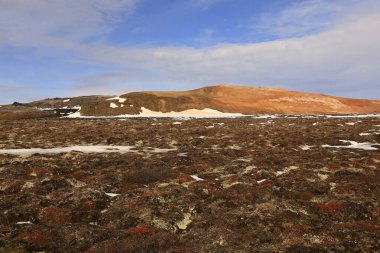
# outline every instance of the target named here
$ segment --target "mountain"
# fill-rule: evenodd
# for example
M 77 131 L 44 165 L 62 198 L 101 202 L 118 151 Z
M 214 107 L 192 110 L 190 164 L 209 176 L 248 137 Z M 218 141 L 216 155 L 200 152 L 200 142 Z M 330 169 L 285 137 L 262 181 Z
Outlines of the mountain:
M 258 114 L 361 114 L 380 113 L 380 101 L 359 99 L 343 98 L 313 93 L 305 93 L 280 89 L 250 87 L 225 85 L 216 85 L 188 91 L 152 91 L 134 92 L 121 95 L 117 97 L 103 96 L 88 96 L 84 97 L 47 99 L 26 104 L 20 104 L 7 106 L 0 108 L 0 119 L 4 110 L 12 111 L 16 107 L 22 108 L 30 110 L 37 108 L 52 108 L 80 108 L 80 116 L 112 116 L 130 114 L 136 115 L 141 113 L 141 111 L 152 111 L 166 113 L 174 111 L 177 112 L 195 109 L 199 110 L 210 109 L 225 113 Z

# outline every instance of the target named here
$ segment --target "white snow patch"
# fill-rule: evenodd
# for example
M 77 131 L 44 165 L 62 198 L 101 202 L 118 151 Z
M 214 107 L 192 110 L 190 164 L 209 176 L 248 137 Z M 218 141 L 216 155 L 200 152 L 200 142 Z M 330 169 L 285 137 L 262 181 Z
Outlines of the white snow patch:
M 363 136 L 368 136 L 372 134 L 370 133 L 361 133 L 358 135 Z
M 183 123 L 184 122 L 174 122 L 171 124 L 175 125 L 179 125 Z
M 177 112 L 173 112 L 175 111 L 164 113 L 160 112 L 152 111 L 144 107 L 141 108 L 142 112 L 137 116 L 144 117 L 185 117 L 204 118 L 208 118 L 239 117 L 244 116 L 243 114 L 239 113 L 225 113 L 215 110 L 206 108 L 201 110 L 195 109 L 191 109 L 183 111 Z
M 259 184 L 260 184 L 266 181 L 267 181 L 267 179 L 263 179 L 256 182 Z
M 121 194 L 111 193 L 105 193 L 106 195 L 112 198 L 119 196 Z
M 126 98 L 122 98 L 118 96 L 116 97 L 115 97 L 107 99 L 108 100 L 118 100 L 120 104 L 121 103 L 124 103 L 127 99 Z
M 351 115 L 315 115 L 318 117 L 335 118 L 363 118 L 380 117 L 380 114 L 353 114 Z
M 71 101 L 69 100 L 71 99 L 66 99 L 62 101 L 65 103 Z
M 29 221 L 19 221 L 21 222 L 17 222 L 16 224 L 21 225 L 32 225 L 33 223 Z
M 130 152 L 135 153 L 139 152 L 135 146 L 72 146 L 70 147 L 61 147 L 44 149 L 42 148 L 18 149 L 0 149 L 0 154 L 7 154 L 14 155 L 29 156 L 35 154 L 50 154 L 65 153 L 74 151 L 88 153 L 110 153 L 115 152 L 122 153 L 126 153 Z M 177 149 L 168 149 L 154 148 L 149 147 L 142 150 L 146 152 L 157 153 L 165 153 L 170 151 L 174 151 Z
M 110 103 L 110 107 L 113 108 L 119 108 L 117 107 L 119 106 L 114 103 Z
M 303 145 L 299 146 L 300 149 L 306 151 L 306 150 L 310 150 L 313 146 L 306 145 Z
M 379 150 L 376 148 L 372 146 L 379 146 L 380 144 L 374 143 L 365 142 L 363 143 L 359 143 L 354 141 L 344 140 L 339 140 L 339 141 L 344 143 L 348 143 L 351 145 L 340 145 L 336 146 L 328 145 L 322 145 L 322 147 L 327 148 L 340 148 L 353 149 L 370 150 Z
M 197 181 L 204 181 L 204 179 L 200 178 L 196 175 L 191 175 L 190 177 Z
M 349 122 L 344 124 L 349 125 L 351 126 L 356 125 L 356 124 L 361 122 L 362 121 L 359 121 L 355 122 Z
M 71 108 L 73 109 L 77 109 L 78 111 L 74 113 L 72 113 L 65 117 L 66 118 L 78 118 L 82 117 L 80 113 L 81 107 L 82 106 L 75 106 Z

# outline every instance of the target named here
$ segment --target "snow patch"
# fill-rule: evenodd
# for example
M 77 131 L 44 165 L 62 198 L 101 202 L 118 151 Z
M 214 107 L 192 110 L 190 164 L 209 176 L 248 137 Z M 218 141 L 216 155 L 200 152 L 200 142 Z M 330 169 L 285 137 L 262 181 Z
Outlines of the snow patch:
M 122 153 L 126 153 L 130 152 L 134 153 L 141 152 L 134 146 L 72 146 L 70 147 L 61 147 L 45 149 L 41 148 L 19 149 L 0 149 L 0 154 L 7 154 L 14 155 L 29 156 L 35 154 L 51 154 L 66 153 L 74 151 L 86 153 L 110 153 L 115 152 Z M 165 153 L 170 151 L 174 151 L 177 149 L 169 149 L 153 148 L 149 147 L 141 150 L 145 152 L 158 153 Z
M 32 225 L 33 223 L 29 221 L 19 221 L 21 222 L 17 222 L 16 224 L 21 225 Z
M 66 103 L 70 101 L 70 99 L 67 99 L 63 100 L 64 103 Z
M 75 106 L 70 109 L 76 109 L 79 111 L 72 113 L 71 113 L 67 116 L 63 118 L 78 118 L 82 117 L 80 113 L 81 107 L 82 106 Z
M 243 114 L 239 113 L 225 113 L 215 110 L 206 108 L 201 110 L 195 109 L 191 109 L 183 111 L 177 112 L 173 112 L 175 111 L 165 113 L 154 111 L 152 111 L 144 107 L 141 108 L 142 112 L 138 115 L 141 117 L 184 117 L 205 118 L 214 118 L 233 117 L 237 117 L 244 116 Z
M 114 103 L 110 103 L 110 107 L 113 108 L 119 108 L 117 107 L 119 106 Z
M 349 122 L 344 124 L 349 125 L 351 126 L 356 125 L 356 124 L 361 122 L 362 121 L 359 121 L 355 122 Z
M 313 146 L 306 145 L 303 145 L 299 146 L 300 149 L 306 151 L 306 150 L 310 150 Z
M 379 146 L 380 144 L 374 143 L 365 142 L 363 143 L 359 143 L 354 141 L 344 140 L 339 140 L 339 141 L 344 143 L 348 143 L 351 145 L 340 145 L 336 146 L 328 145 L 322 145 L 322 147 L 327 148 L 340 148 L 353 149 L 370 150 L 379 150 L 376 148 L 372 146 Z
M 115 97 L 107 99 L 108 100 L 118 100 L 120 104 L 121 103 L 124 103 L 127 99 L 126 98 L 122 98 L 118 96 L 116 97 Z
M 263 179 L 256 182 L 259 184 L 260 184 L 266 181 L 267 181 L 267 179 Z
M 106 195 L 112 198 L 119 196 L 121 194 L 111 193 L 105 193 Z
M 200 178 L 196 175 L 191 175 L 190 177 L 197 181 L 204 181 L 204 179 Z

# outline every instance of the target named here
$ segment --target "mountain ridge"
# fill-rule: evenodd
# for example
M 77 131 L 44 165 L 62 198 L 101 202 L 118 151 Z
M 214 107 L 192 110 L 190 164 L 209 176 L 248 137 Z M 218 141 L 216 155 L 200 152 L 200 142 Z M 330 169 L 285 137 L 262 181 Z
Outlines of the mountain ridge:
M 184 91 L 142 91 L 126 93 L 116 97 L 106 96 L 85 96 L 69 98 L 59 98 L 42 100 L 29 103 L 4 106 L 0 108 L 0 119 L 4 111 L 17 111 L 22 108 L 30 110 L 33 108 L 37 110 L 46 109 L 51 109 L 80 108 L 80 116 L 103 116 L 136 115 L 140 114 L 144 108 L 151 111 L 164 113 L 194 110 L 212 109 L 224 113 L 240 113 L 245 115 L 260 114 L 284 114 L 288 115 L 297 114 L 365 114 L 380 113 L 380 100 L 374 100 L 345 98 L 316 93 L 308 93 L 276 88 L 267 88 L 248 86 L 239 86 L 222 84 L 220 85 L 208 86 L 196 89 Z

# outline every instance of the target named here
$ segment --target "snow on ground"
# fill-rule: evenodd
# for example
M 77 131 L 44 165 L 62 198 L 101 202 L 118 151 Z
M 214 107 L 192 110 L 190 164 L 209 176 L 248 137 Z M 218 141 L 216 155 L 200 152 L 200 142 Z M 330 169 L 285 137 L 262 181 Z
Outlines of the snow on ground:
M 141 108 L 142 112 L 137 116 L 144 117 L 186 117 L 205 118 L 209 118 L 209 117 L 213 118 L 215 117 L 219 118 L 228 117 L 237 117 L 244 116 L 243 114 L 239 113 L 225 113 L 215 110 L 206 108 L 201 110 L 195 109 L 191 109 L 183 111 L 177 112 L 173 112 L 175 111 L 164 113 L 160 112 L 152 111 L 144 107 Z
M 200 178 L 196 175 L 191 175 L 190 177 L 197 181 L 204 181 L 204 179 Z
M 106 195 L 112 198 L 119 196 L 121 194 L 111 193 L 105 193 Z
M 321 117 L 334 118 L 367 118 L 376 117 L 380 117 L 380 114 L 355 114 L 351 115 L 317 115 Z
M 127 99 L 126 98 L 122 98 L 118 96 L 116 97 L 115 97 L 107 99 L 108 100 L 118 100 L 120 104 L 121 103 L 124 103 Z
M 356 125 L 356 124 L 361 122 L 362 121 L 359 121 L 355 122 L 349 122 L 344 124 L 349 125 L 351 126 Z
M 33 223 L 29 221 L 19 221 L 21 222 L 17 222 L 16 224 L 21 225 L 32 225 Z
M 143 107 L 141 108 L 142 112 L 139 114 L 134 115 L 132 114 L 121 115 L 111 116 L 81 116 L 79 111 L 75 113 L 69 115 L 68 118 L 89 118 L 87 119 L 94 118 L 138 118 L 142 117 L 151 118 L 230 118 L 248 116 L 240 113 L 224 113 L 216 110 L 210 109 L 204 109 L 200 110 L 196 109 L 191 109 L 183 111 L 177 112 L 173 112 L 175 111 L 164 113 L 150 110 Z M 117 108 L 117 105 L 111 102 L 110 107 L 113 108 Z
M 361 133 L 358 135 L 363 136 L 367 136 L 372 134 L 370 133 Z
M 300 149 L 306 151 L 306 150 L 310 150 L 313 146 L 306 145 L 303 145 L 299 146 Z
M 69 147 L 61 147 L 44 149 L 42 148 L 18 149 L 0 149 L 0 154 L 7 154 L 14 155 L 29 156 L 35 154 L 52 154 L 65 153 L 74 151 L 88 153 L 106 153 L 119 152 L 117 153 L 139 152 L 135 146 L 73 146 Z M 157 153 L 163 153 L 171 151 L 175 151 L 177 149 L 171 149 L 151 148 L 149 147 L 142 150 L 146 152 Z
M 110 103 L 110 108 L 119 108 L 117 107 L 119 106 L 114 103 Z
M 294 115 L 290 116 L 282 115 L 270 115 L 266 114 L 260 115 L 247 115 L 239 113 L 226 113 L 222 112 L 212 109 L 206 108 L 201 110 L 195 109 L 191 109 L 183 111 L 177 112 L 168 112 L 164 113 L 162 112 L 152 111 L 144 107 L 141 107 L 141 114 L 130 114 L 111 116 L 81 116 L 80 111 L 80 107 L 78 105 L 77 107 L 73 107 L 73 109 L 79 109 L 79 111 L 66 116 L 68 118 L 82 118 L 86 119 L 100 118 L 98 119 L 104 118 L 108 119 L 117 118 L 174 118 L 182 119 L 187 118 L 229 118 L 244 117 L 248 117 L 256 119 L 266 119 L 289 118 L 321 118 L 325 117 L 330 118 L 359 118 L 376 117 L 380 117 L 380 114 L 354 115 Z M 121 99 L 118 101 L 126 101 L 118 97 L 114 97 L 106 100 L 112 100 Z M 274 122 L 270 120 L 265 123 L 258 123 L 263 125 L 266 124 L 273 124 Z M 111 103 L 110 106 L 111 108 L 115 108 L 119 107 L 114 103 Z M 359 120 L 358 122 L 346 123 L 348 125 L 353 125 L 360 122 Z M 134 107 L 131 104 L 130 107 Z M 312 124 L 316 125 L 317 123 Z
M 82 117 L 80 113 L 81 107 L 79 106 L 74 109 L 78 109 L 78 111 L 74 113 L 72 113 L 65 117 L 70 118 L 78 118 Z
M 71 99 L 67 99 L 62 101 L 65 103 L 71 101 L 69 100 Z
M 374 143 L 365 142 L 363 143 L 359 143 L 354 141 L 344 140 L 340 140 L 340 142 L 347 143 L 351 144 L 349 145 L 340 145 L 336 146 L 328 145 L 322 145 L 322 147 L 327 148 L 342 148 L 353 149 L 370 150 L 379 150 L 375 147 L 372 146 L 379 146 L 380 144 Z
M 256 182 L 259 184 L 260 184 L 266 181 L 267 181 L 267 179 L 263 179 Z

